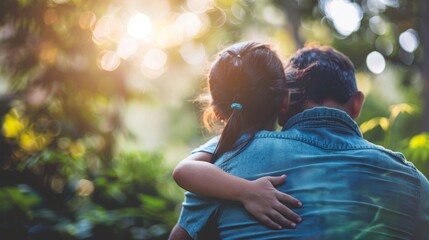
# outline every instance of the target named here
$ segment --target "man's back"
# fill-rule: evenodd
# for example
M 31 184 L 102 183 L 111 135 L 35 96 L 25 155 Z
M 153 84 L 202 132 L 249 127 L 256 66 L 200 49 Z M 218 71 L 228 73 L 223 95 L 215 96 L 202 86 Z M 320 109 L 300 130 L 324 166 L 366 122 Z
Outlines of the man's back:
M 284 132 L 259 132 L 244 151 L 227 153 L 216 162 L 219 167 L 230 173 L 244 178 L 253 179 L 268 175 L 276 175 L 287 174 L 287 183 L 279 188 L 303 202 L 303 207 L 295 211 L 302 216 L 303 220 L 295 229 L 271 230 L 262 225 L 246 212 L 240 204 L 231 202 L 222 202 L 210 213 L 214 218 L 222 239 L 284 239 L 288 238 L 311 239 L 429 239 L 429 222 L 429 207 L 427 202 L 429 193 L 428 181 L 410 164 L 405 161 L 401 155 L 371 144 L 362 138 L 356 125 L 345 113 L 338 110 L 325 108 L 315 108 L 298 115 L 289 121 Z

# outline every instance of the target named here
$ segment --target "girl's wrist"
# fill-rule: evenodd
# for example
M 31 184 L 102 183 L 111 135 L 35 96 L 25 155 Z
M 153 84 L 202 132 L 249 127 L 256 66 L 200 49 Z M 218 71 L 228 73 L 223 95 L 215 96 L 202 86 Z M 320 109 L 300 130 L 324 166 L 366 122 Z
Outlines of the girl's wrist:
M 248 202 L 248 201 L 254 193 L 252 189 L 253 189 L 253 186 L 254 182 L 250 180 L 243 179 L 243 183 L 241 185 L 238 190 L 237 200 L 244 204 L 244 203 Z

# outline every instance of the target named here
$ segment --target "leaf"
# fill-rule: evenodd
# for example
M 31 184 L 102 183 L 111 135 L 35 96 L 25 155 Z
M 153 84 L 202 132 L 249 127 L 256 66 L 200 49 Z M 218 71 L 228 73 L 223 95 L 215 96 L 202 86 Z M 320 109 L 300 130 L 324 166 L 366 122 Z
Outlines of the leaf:
M 388 119 L 383 117 L 384 118 L 380 118 L 379 124 L 381 128 L 385 131 L 387 131 L 389 129 L 390 125 L 390 123 Z
M 164 199 L 152 196 L 145 194 L 140 194 L 139 197 L 140 200 L 144 206 L 150 209 L 158 210 L 163 209 L 166 207 L 166 202 Z
M 403 104 L 399 104 L 390 106 L 390 111 L 391 113 L 390 117 L 392 120 L 396 119 L 399 114 L 402 113 L 406 113 L 410 114 L 414 112 L 415 110 L 416 109 L 412 106 L 408 104 L 402 103 Z
M 411 138 L 410 142 L 409 143 L 409 148 L 413 149 L 420 148 L 425 148 L 425 147 L 429 149 L 429 135 L 424 133 L 420 134 L 419 134 Z
M 383 117 L 378 117 L 380 118 L 374 118 L 369 120 L 365 122 L 360 125 L 360 129 L 362 133 L 365 133 L 369 131 L 374 129 L 375 127 L 379 126 L 385 131 L 388 129 L 390 124 L 388 119 Z

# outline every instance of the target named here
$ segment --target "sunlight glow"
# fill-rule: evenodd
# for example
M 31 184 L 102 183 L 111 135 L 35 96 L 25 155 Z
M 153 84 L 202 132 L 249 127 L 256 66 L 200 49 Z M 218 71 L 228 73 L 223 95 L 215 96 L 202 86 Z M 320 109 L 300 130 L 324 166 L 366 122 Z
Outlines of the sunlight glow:
M 324 6 L 324 11 L 327 17 L 332 20 L 334 26 L 339 33 L 344 36 L 347 36 L 359 29 L 361 21 L 363 17 L 362 11 L 359 5 L 355 3 L 353 3 L 348 0 L 328 0 Z
M 117 55 L 123 59 L 127 59 L 128 58 L 137 52 L 139 45 L 138 41 L 133 38 L 127 36 L 123 36 L 119 42 L 117 46 Z
M 213 8 L 212 4 L 212 0 L 187 0 L 186 3 L 189 9 L 193 12 L 198 14 L 203 13 Z
M 202 23 L 200 18 L 195 14 L 190 12 L 188 12 L 180 15 L 176 20 L 176 26 L 181 29 L 182 29 L 186 37 L 191 37 L 191 38 L 197 35 L 202 27 Z
M 117 54 L 115 52 L 108 50 L 110 51 L 104 51 L 106 52 L 102 53 L 101 59 L 99 65 L 100 68 L 107 71 L 112 71 L 118 68 L 120 64 L 121 61 Z
M 146 66 L 143 60 L 143 62 L 140 67 L 140 70 L 142 74 L 146 76 L 146 77 L 151 79 L 155 79 L 159 77 L 166 72 L 166 68 L 163 68 L 156 70 L 151 69 Z
M 374 73 L 377 74 L 379 74 L 383 72 L 385 68 L 386 64 L 385 60 L 383 56 L 383 55 L 376 51 L 372 51 L 374 52 L 369 53 L 366 59 L 366 63 L 369 70 Z
M 160 30 L 156 39 L 158 45 L 164 48 L 168 48 L 178 46 L 183 43 L 184 38 L 182 29 L 175 26 L 175 24 L 170 25 L 166 26 Z
M 143 60 L 143 64 L 148 68 L 152 70 L 157 70 L 162 69 L 165 65 L 167 61 L 167 54 L 163 51 L 160 49 L 150 49 L 145 55 Z
M 266 22 L 276 26 L 280 26 L 284 25 L 286 17 L 285 16 L 282 10 L 281 10 L 276 7 L 270 5 L 265 7 L 264 7 L 262 12 L 263 14 L 263 16 Z
M 150 18 L 146 15 L 141 13 L 137 13 L 131 17 L 127 25 L 127 30 L 129 34 L 133 37 L 137 39 L 143 39 L 149 35 L 151 33 L 152 29 L 152 22 Z
M 201 43 L 188 42 L 188 43 L 183 44 L 180 49 L 180 53 L 182 57 L 185 61 L 186 62 L 191 65 L 196 65 L 201 64 L 204 60 L 206 55 L 206 51 L 204 45 Z
M 414 52 L 417 48 L 419 44 L 419 40 L 417 34 L 417 32 L 413 29 L 409 29 L 400 34 L 399 39 L 400 46 L 406 51 L 410 53 Z
M 120 21 L 117 17 L 110 15 L 106 15 L 101 18 L 97 23 L 93 32 L 93 40 L 96 44 L 101 45 L 108 43 L 109 41 L 113 41 L 115 42 L 119 41 L 119 40 L 122 35 L 123 31 L 123 27 Z

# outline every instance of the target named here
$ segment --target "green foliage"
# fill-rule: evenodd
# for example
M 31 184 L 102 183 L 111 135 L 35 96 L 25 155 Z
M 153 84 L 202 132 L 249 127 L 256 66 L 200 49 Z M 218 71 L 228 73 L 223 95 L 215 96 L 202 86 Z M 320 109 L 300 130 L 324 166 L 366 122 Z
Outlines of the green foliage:
M 403 150 L 408 159 L 414 163 L 418 169 L 422 171 L 426 176 L 427 177 L 429 177 L 429 134 L 425 133 L 422 133 L 412 137 L 408 142 L 408 143 Z
M 26 186 L 22 185 L 23 186 L 11 187 L 5 187 L 0 189 L 0 212 L 2 216 L 0 224 L 5 225 L 18 225 L 23 223 L 27 219 L 31 219 L 32 217 L 31 209 L 41 200 L 35 196 L 26 191 Z
M 165 239 L 178 217 L 174 212 L 176 202 L 166 197 L 162 192 L 162 186 L 166 186 L 166 180 L 163 176 L 168 172 L 163 167 L 163 159 L 159 154 L 135 153 L 121 153 L 113 162 L 111 168 L 106 168 L 99 172 L 97 176 L 93 176 L 94 180 L 79 179 L 78 173 L 72 174 L 67 171 L 54 170 L 56 174 L 60 172 L 64 173 L 63 188 L 57 190 L 56 194 L 50 197 L 39 191 L 37 185 L 20 185 L 16 187 L 6 187 L 0 188 L 0 215 L 7 217 L 2 219 L 0 223 L 3 236 L 18 237 L 29 236 L 33 239 L 52 239 L 56 237 L 63 239 Z M 47 152 L 42 154 L 25 167 L 22 171 L 30 171 L 30 169 L 47 167 L 52 163 L 52 159 L 57 159 L 56 164 L 62 161 L 73 162 L 70 157 L 60 153 Z M 83 164 L 83 161 L 75 162 L 75 165 Z M 72 169 L 79 169 L 84 166 L 79 166 Z M 50 176 L 44 173 L 45 177 Z
M 404 154 L 409 161 L 413 162 L 416 167 L 424 174 L 428 177 L 429 175 L 429 134 L 425 133 L 421 133 L 414 136 L 410 135 L 410 131 L 402 132 L 398 132 L 398 119 L 403 114 L 415 114 L 418 107 L 407 104 L 398 104 L 390 106 L 390 113 L 388 117 L 376 117 L 363 122 L 360 126 L 361 131 L 368 140 L 378 143 L 387 148 L 404 153 Z M 375 139 L 371 139 L 371 135 L 367 135 L 373 131 L 378 131 L 377 138 Z M 401 122 L 401 124 L 410 124 L 407 122 Z

